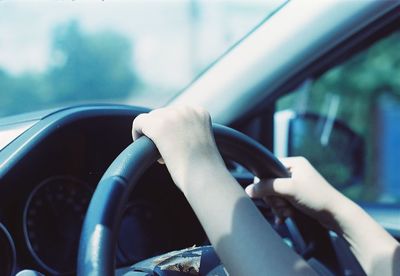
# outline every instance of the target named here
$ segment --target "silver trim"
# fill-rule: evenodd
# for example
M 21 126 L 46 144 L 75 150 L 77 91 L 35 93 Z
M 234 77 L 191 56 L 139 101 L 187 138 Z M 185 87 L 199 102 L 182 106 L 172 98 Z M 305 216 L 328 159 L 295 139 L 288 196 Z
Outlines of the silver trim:
M 304 68 L 308 64 L 386 12 L 399 4 L 399 1 L 330 1 L 292 1 L 287 4 L 227 54 L 197 80 L 183 93 L 174 100 L 171 105 L 183 104 L 200 105 L 207 108 L 216 122 L 224 124 L 228 124 L 245 112 L 251 109 L 280 85 L 287 81 L 290 76 Z

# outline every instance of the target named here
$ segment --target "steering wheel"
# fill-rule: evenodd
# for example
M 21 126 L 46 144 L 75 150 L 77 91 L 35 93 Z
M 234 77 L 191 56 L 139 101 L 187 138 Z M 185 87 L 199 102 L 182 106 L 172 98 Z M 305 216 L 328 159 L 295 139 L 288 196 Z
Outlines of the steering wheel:
M 155 144 L 148 138 L 143 136 L 130 145 L 117 157 L 104 174 L 98 185 L 88 208 L 82 229 L 80 241 L 77 268 L 78 275 L 115 275 L 115 266 L 116 241 L 124 207 L 127 203 L 129 195 L 134 188 L 141 176 L 160 156 Z M 260 179 L 265 178 L 288 177 L 289 173 L 274 155 L 263 146 L 251 138 L 237 131 L 227 127 L 214 124 L 213 130 L 218 149 L 223 157 L 238 162 Z M 328 233 L 315 221 L 297 213 L 294 219 L 296 227 L 294 233 L 299 242 L 295 244 L 297 252 L 307 259 L 307 255 L 318 254 L 318 250 L 322 250 L 329 260 L 333 255 L 326 254 L 330 247 L 323 243 L 329 243 Z M 313 241 L 318 238 L 318 247 Z

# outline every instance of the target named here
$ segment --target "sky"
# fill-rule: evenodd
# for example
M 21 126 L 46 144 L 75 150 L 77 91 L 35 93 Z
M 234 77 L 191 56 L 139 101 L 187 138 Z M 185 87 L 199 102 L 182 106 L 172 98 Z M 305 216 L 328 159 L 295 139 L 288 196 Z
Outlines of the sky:
M 51 36 L 56 26 L 77 19 L 85 32 L 93 33 L 106 30 L 111 30 L 122 34 L 131 40 L 133 46 L 132 65 L 142 81 L 151 85 L 175 90 L 181 88 L 232 45 L 266 17 L 272 9 L 276 8 L 281 0 L 267 1 L 188 1 L 141 1 L 137 0 L 127 1 L 94 0 L 22 1 L 0 0 L 0 68 L 10 74 L 17 75 L 26 72 L 44 72 L 52 62 L 50 52 Z

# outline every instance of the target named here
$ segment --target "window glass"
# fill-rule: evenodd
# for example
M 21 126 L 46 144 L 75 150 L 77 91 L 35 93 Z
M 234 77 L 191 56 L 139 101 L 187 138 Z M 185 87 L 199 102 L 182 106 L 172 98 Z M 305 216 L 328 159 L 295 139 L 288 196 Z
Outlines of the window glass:
M 390 203 L 400 202 L 400 125 L 400 32 L 398 31 L 374 43 L 367 49 L 355 55 L 345 62 L 329 70 L 315 80 L 308 80 L 292 93 L 278 100 L 275 121 L 280 127 L 286 125 L 279 139 L 275 139 L 275 147 L 282 149 L 281 155 L 302 155 L 308 158 L 311 162 L 331 183 L 353 199 L 363 201 Z
M 262 1 L 206 1 L 194 0 L 152 1 L 140 0 L 136 1 L 64 0 L 59 1 L 49 0 L 34 1 L 0 0 L 0 117 L 25 112 L 61 106 L 97 102 L 117 103 L 143 105 L 153 108 L 164 104 L 183 88 L 211 63 L 284 3 L 284 0 Z

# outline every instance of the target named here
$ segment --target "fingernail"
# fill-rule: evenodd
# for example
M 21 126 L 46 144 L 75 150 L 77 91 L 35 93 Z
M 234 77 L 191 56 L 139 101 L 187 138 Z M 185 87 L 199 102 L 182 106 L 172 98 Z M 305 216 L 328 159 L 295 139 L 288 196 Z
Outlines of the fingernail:
M 245 188 L 245 192 L 250 196 L 253 194 L 253 186 L 255 185 L 251 184 Z

